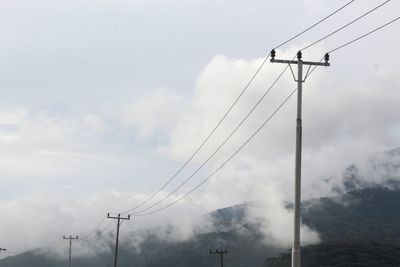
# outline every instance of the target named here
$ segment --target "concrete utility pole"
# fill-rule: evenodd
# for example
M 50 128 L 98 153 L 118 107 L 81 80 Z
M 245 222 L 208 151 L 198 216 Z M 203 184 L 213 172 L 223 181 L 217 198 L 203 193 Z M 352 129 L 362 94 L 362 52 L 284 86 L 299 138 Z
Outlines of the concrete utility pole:
M 270 62 L 275 63 L 279 63 L 288 64 L 294 77 L 294 74 L 290 64 L 297 64 L 298 70 L 297 81 L 295 77 L 295 81 L 297 82 L 297 109 L 296 132 L 296 144 L 295 167 L 295 188 L 294 211 L 294 238 L 292 252 L 292 260 L 291 267 L 301 267 L 300 258 L 300 217 L 301 195 L 301 163 L 302 141 L 302 83 L 305 82 L 305 78 L 303 81 L 303 66 L 308 64 L 309 68 L 305 77 L 306 78 L 311 66 L 330 66 L 329 61 L 329 54 L 325 54 L 324 58 L 325 62 L 310 62 L 302 60 L 302 53 L 300 50 L 297 54 L 297 60 L 283 60 L 275 59 L 275 51 L 274 48 L 271 52 L 271 58 Z
M 214 251 L 216 252 L 212 252 L 210 249 L 210 253 L 211 255 L 215 254 L 219 255 L 220 259 L 221 267 L 225 266 L 224 265 L 223 256 L 228 253 L 226 249 L 224 250 L 226 251 L 218 250 Z
M 72 244 L 72 240 L 78 240 L 78 236 L 74 237 L 70 236 L 69 237 L 63 236 L 63 239 L 69 240 L 69 258 L 68 267 L 71 267 L 71 260 Z
M 112 219 L 116 219 L 117 221 L 117 228 L 116 241 L 115 248 L 114 263 L 114 267 L 118 266 L 117 265 L 118 248 L 119 238 L 119 229 L 121 224 L 121 220 L 130 220 L 130 215 L 129 215 L 126 217 L 121 217 L 121 213 L 120 215 L 119 213 L 117 217 L 110 216 L 109 212 L 107 215 L 107 218 Z

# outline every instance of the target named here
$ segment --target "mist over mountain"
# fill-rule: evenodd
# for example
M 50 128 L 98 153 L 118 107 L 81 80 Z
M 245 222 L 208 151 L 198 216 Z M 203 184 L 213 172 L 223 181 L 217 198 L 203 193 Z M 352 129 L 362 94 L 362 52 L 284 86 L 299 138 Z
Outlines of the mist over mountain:
M 381 187 L 373 187 L 349 192 L 340 197 L 317 199 L 303 203 L 303 223 L 320 233 L 322 244 L 308 246 L 304 249 L 303 256 L 306 266 L 316 266 L 307 264 L 308 261 L 319 263 L 323 257 L 328 267 L 333 261 L 328 262 L 321 251 L 331 251 L 333 260 L 339 257 L 346 259 L 347 265 L 349 260 L 379 258 L 386 261 L 388 257 L 396 264 L 400 264 L 400 257 L 395 256 L 400 245 L 399 241 L 393 242 L 400 238 L 400 212 L 397 206 L 400 200 L 400 190 Z M 220 249 L 227 249 L 228 253 L 225 258 L 225 266 L 262 266 L 265 260 L 286 250 L 281 248 L 265 245 L 262 234 L 257 224 L 247 224 L 246 213 L 249 203 L 218 210 L 208 215 L 213 220 L 215 228 L 214 232 L 200 233 L 186 241 L 171 241 L 161 238 L 158 231 L 148 232 L 138 248 L 130 241 L 124 241 L 120 243 L 119 266 L 148 266 L 152 267 L 171 266 L 218 266 L 218 257 L 209 254 L 209 250 Z M 33 252 L 29 252 L 2 260 L 0 266 L 8 267 L 35 266 L 48 267 L 66 266 L 66 258 L 55 255 L 45 255 Z M 73 257 L 74 266 L 111 266 L 113 257 L 113 239 L 108 243 L 109 249 L 94 255 Z M 290 259 L 289 254 L 284 254 L 279 258 L 271 258 L 266 266 L 284 266 Z M 134 238 L 143 233 L 130 233 L 130 238 Z M 350 252 L 354 254 L 352 258 L 346 255 Z M 324 266 L 322 261 L 319 266 Z
M 340 197 L 332 198 L 323 198 L 303 203 L 303 211 L 302 216 L 303 222 L 320 234 L 321 240 L 320 244 L 307 246 L 302 249 L 302 266 L 308 267 L 317 266 L 400 266 L 400 257 L 398 252 L 400 248 L 400 213 L 398 206 L 400 199 L 399 181 L 392 181 L 388 184 L 393 188 L 389 188 L 385 185 L 366 188 L 348 192 Z M 290 252 L 288 251 L 278 256 L 267 260 L 264 266 L 273 267 L 283 267 L 290 266 Z
M 400 148 L 375 155 L 364 165 L 352 164 L 343 172 L 342 185 L 337 187 L 333 196 L 305 200 L 302 204 L 302 223 L 319 234 L 321 243 L 304 247 L 302 259 L 304 266 L 364 266 L 400 266 L 400 258 L 396 254 L 400 246 L 400 210 L 397 205 L 400 201 L 400 159 Z M 183 240 L 173 237 L 177 230 L 172 226 L 168 226 L 125 233 L 126 238 L 120 241 L 119 266 L 124 267 L 133 266 L 150 267 L 180 266 L 185 267 L 218 266 L 218 256 L 208 254 L 210 250 L 227 249 L 228 253 L 225 258 L 226 266 L 240 267 L 249 266 L 271 266 L 276 267 L 289 266 L 290 258 L 289 248 L 276 243 L 261 229 L 265 226 L 251 215 L 253 203 L 246 203 L 213 211 L 201 218 L 205 223 L 195 229 L 191 237 Z M 45 254 L 38 251 L 32 251 L 3 259 L 0 263 L 1 267 L 20 267 L 24 266 L 51 267 L 65 266 L 67 262 L 65 255 L 57 253 L 53 254 Z M 102 241 L 102 249 L 95 249 L 93 253 L 87 255 L 80 253 L 73 257 L 73 266 L 82 267 L 104 267 L 112 265 L 114 240 L 110 233 L 108 236 L 98 236 Z M 373 265 L 348 265 L 352 263 L 363 263 L 369 261 Z M 96 247 L 100 245 L 93 241 L 86 244 Z M 289 211 L 292 205 L 288 205 Z
M 209 250 L 222 249 L 227 249 L 228 253 L 225 258 L 226 264 L 230 266 L 260 266 L 264 262 L 266 257 L 276 255 L 281 249 L 265 244 L 257 225 L 246 224 L 246 215 L 247 205 L 238 205 L 214 211 L 206 216 L 211 222 L 213 231 L 205 233 L 198 233 L 186 241 L 169 240 L 164 236 L 175 231 L 168 227 L 133 233 L 128 233 L 129 237 L 120 243 L 119 256 L 119 266 L 149 266 L 153 267 L 164 266 L 211 266 L 219 264 L 219 257 L 209 254 Z M 59 255 L 48 255 L 33 252 L 29 252 L 2 260 L 0 266 L 8 267 L 31 266 L 52 267 L 65 266 L 67 260 Z M 112 266 L 114 239 L 108 242 L 109 249 L 90 256 L 82 256 L 74 257 L 72 266 Z M 131 240 L 141 240 L 140 245 Z
M 352 164 L 344 171 L 343 176 L 342 188 L 335 188 L 338 192 L 342 193 L 370 187 L 379 186 L 396 189 L 400 188 L 399 186 L 400 176 L 400 148 L 390 150 L 375 154 L 364 162 L 361 162 L 357 164 Z
M 366 267 L 375 267 L 379 266 L 388 267 L 400 266 L 400 257 L 398 252 L 400 248 L 400 242 L 397 240 L 368 240 L 362 239 L 360 240 L 347 240 L 328 242 L 324 242 L 320 244 L 307 246 L 302 248 L 301 263 L 302 267 L 327 267 L 331 266 L 350 267 L 357 267 L 361 266 Z M 267 259 L 264 266 L 267 267 L 291 267 L 291 261 L 290 252 L 286 252 L 277 257 Z
M 307 200 L 302 203 L 302 222 L 319 233 L 321 240 L 320 244 L 306 246 L 302 248 L 302 266 L 306 267 L 319 266 L 341 266 L 345 267 L 360 266 L 372 267 L 379 266 L 400 266 L 400 257 L 398 253 L 400 246 L 400 211 L 397 206 L 400 201 L 400 147 L 386 152 L 376 154 L 362 164 L 352 164 L 344 171 L 342 179 L 343 183 L 335 188 L 336 196 Z M 279 256 L 267 259 L 264 266 L 269 267 L 289 267 L 291 255 L 289 250 Z

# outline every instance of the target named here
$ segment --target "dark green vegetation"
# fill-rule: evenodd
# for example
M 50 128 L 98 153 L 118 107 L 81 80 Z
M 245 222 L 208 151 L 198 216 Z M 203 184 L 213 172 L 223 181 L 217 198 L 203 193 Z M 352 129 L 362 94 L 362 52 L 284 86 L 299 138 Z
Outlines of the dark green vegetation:
M 339 199 L 322 198 L 315 204 L 306 203 L 303 213 L 303 223 L 318 231 L 323 241 L 327 241 L 347 239 L 379 239 L 385 237 L 400 238 L 400 191 L 377 187 L 349 192 Z
M 245 206 L 242 205 L 216 211 L 209 215 L 218 230 L 210 233 L 197 234 L 192 238 L 186 241 L 180 242 L 168 241 L 151 232 L 146 233 L 146 238 L 140 245 L 140 251 L 132 244 L 125 242 L 120 243 L 119 260 L 118 267 L 126 267 L 130 266 L 141 267 L 166 267 L 170 266 L 179 267 L 186 267 L 219 266 L 219 257 L 215 255 L 210 255 L 208 250 L 223 249 L 228 249 L 228 254 L 225 258 L 226 266 L 242 267 L 253 266 L 262 266 L 266 257 L 276 255 L 279 251 L 262 243 L 262 238 L 258 231 L 256 226 L 246 224 L 243 220 L 245 216 Z M 47 257 L 39 254 L 27 253 L 17 256 L 8 258 L 0 262 L 0 267 L 63 267 L 67 266 L 66 260 L 55 259 L 54 257 Z M 73 257 L 73 267 L 111 267 L 113 264 L 113 243 L 110 243 L 108 252 L 99 254 L 88 258 L 80 257 Z M 132 232 L 132 239 L 135 238 Z
M 372 167 L 386 183 L 381 186 L 369 183 L 359 173 L 356 166 L 349 166 L 344 175 L 344 188 L 340 187 L 336 190 L 341 196 L 334 198 L 324 198 L 303 202 L 302 222 L 319 233 L 322 243 L 302 248 L 302 267 L 317 267 L 331 266 L 352 267 L 400 266 L 400 183 L 395 181 L 400 180 L 400 149 L 384 153 L 390 161 L 372 161 Z M 246 220 L 246 205 L 241 205 L 215 211 L 209 215 L 212 219 L 216 231 L 196 234 L 188 240 L 180 242 L 158 237 L 157 230 L 144 233 L 131 233 L 130 240 L 139 240 L 134 236 L 140 234 L 140 250 L 133 244 L 126 241 L 121 243 L 120 250 L 119 267 L 206 267 L 219 266 L 219 256 L 209 255 L 209 249 L 228 249 L 229 253 L 225 258 L 225 267 L 290 267 L 290 253 L 281 251 L 263 244 L 261 234 L 256 224 L 249 224 Z M 67 267 L 67 260 L 54 257 L 50 257 L 34 253 L 26 253 L 0 260 L 0 267 Z M 113 241 L 110 241 L 104 251 L 87 257 L 73 257 L 73 267 L 111 267 L 113 260 Z
M 319 244 L 305 247 L 302 251 L 302 257 L 303 267 L 320 266 L 400 266 L 400 210 L 397 205 L 400 201 L 400 189 L 392 190 L 380 187 L 375 187 L 350 192 L 339 198 L 324 198 L 303 203 L 303 222 L 319 232 L 323 242 Z M 216 211 L 210 215 L 219 230 L 215 232 L 199 234 L 184 242 L 174 242 L 159 238 L 156 234 L 148 233 L 139 250 L 129 243 L 122 243 L 120 249 L 119 266 L 159 267 L 178 266 L 185 267 L 218 266 L 220 258 L 208 254 L 209 249 L 226 248 L 230 251 L 226 257 L 225 266 L 262 266 L 266 258 L 275 255 L 280 252 L 263 244 L 256 225 L 245 224 L 246 206 L 242 205 Z M 67 261 L 32 253 L 27 253 L 13 257 L 10 257 L 0 262 L 0 267 L 57 267 L 66 266 Z M 112 266 L 111 242 L 109 251 L 88 257 L 74 257 L 72 266 L 81 267 L 107 267 Z M 273 267 L 279 267 L 290 266 L 290 253 L 284 253 L 277 257 L 268 259 L 264 266 Z
M 400 189 L 392 190 L 380 187 L 375 187 L 350 192 L 336 199 L 323 198 L 317 201 L 306 202 L 303 206 L 303 222 L 319 232 L 322 240 L 321 244 L 304 247 L 302 251 L 302 267 L 325 266 L 375 266 L 400 266 Z M 290 267 L 290 253 L 286 252 L 277 257 L 268 259 L 265 266 L 272 267 Z
M 302 267 L 326 267 L 330 266 L 341 267 L 391 267 L 400 266 L 400 241 L 385 241 L 363 240 L 358 240 L 356 241 L 338 241 L 326 242 L 316 245 L 308 246 L 302 249 Z M 290 253 L 286 253 L 274 258 L 268 259 L 265 266 L 272 267 L 290 267 Z

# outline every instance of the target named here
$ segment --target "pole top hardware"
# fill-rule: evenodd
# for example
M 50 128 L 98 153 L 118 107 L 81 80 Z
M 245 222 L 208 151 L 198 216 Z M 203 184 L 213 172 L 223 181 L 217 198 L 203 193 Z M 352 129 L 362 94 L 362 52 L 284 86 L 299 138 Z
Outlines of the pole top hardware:
M 324 58 L 326 65 L 329 61 L 330 57 L 328 53 L 326 53 L 324 57 Z
M 300 61 L 302 57 L 302 52 L 300 51 L 299 52 L 298 50 L 297 57 Z
M 273 59 L 274 61 L 276 53 L 274 49 L 272 49 L 270 53 L 272 61 Z

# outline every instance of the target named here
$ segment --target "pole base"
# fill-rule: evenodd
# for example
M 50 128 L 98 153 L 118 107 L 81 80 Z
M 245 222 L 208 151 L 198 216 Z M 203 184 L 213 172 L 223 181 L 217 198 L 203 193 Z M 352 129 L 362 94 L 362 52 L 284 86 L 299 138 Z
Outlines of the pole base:
M 293 248 L 292 251 L 292 256 L 291 267 L 299 267 L 301 266 L 300 261 L 300 249 L 298 248 Z

